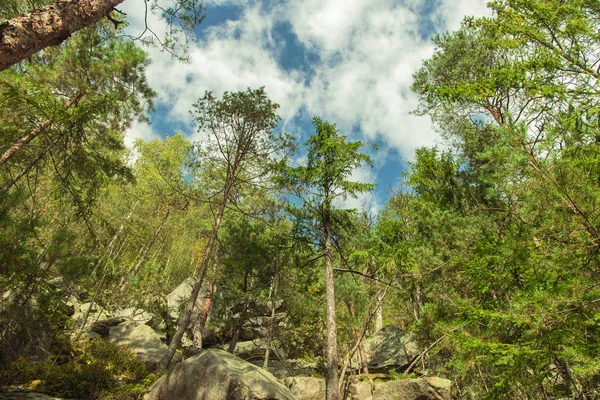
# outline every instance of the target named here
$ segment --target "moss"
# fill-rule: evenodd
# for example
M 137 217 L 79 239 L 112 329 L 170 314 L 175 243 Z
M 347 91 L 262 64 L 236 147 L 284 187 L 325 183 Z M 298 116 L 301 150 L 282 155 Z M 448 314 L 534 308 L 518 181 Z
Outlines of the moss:
M 96 340 L 75 345 L 73 351 L 73 356 L 63 364 L 56 364 L 52 361 L 33 363 L 24 358 L 20 358 L 10 363 L 6 369 L 0 373 L 0 385 L 6 387 L 10 385 L 18 385 L 34 388 L 38 391 L 66 398 L 107 399 L 132 399 L 141 398 L 148 388 L 159 376 L 149 373 L 147 367 L 128 349 L 103 340 Z

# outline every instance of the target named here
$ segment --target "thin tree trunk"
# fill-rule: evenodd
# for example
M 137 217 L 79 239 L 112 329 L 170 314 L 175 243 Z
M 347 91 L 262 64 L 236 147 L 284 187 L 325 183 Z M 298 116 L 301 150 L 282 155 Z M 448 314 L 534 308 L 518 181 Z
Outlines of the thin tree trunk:
M 240 317 L 233 336 L 228 349 L 228 352 L 233 353 L 239 339 L 247 313 L 249 303 L 248 286 L 248 271 L 246 271 L 244 277 L 243 289 L 244 297 L 244 301 L 241 312 Z
M 116 6 L 123 2 L 123 0 L 59 0 L 53 3 L 24 15 L 10 19 L 0 25 L 0 71 L 5 69 L 49 46 L 56 46 L 60 44 L 74 33 L 98 22 L 109 15 Z
M 376 332 L 382 331 L 383 327 L 383 309 L 382 305 L 377 309 L 375 321 L 375 326 Z M 381 298 L 382 291 L 378 291 L 376 297 L 377 301 L 379 302 Z
M 345 361 L 340 377 L 340 388 L 344 381 L 346 372 L 349 365 L 351 359 L 361 344 L 367 331 L 369 325 L 373 317 L 381 306 L 384 300 L 388 290 L 390 286 L 388 285 L 383 292 L 381 296 L 378 300 L 374 310 L 370 312 L 368 317 L 363 326 L 362 331 L 355 344 Z
M 265 351 L 265 353 L 263 365 L 263 369 L 268 370 L 268 366 L 273 333 L 273 328 L 275 321 L 277 294 L 278 285 L 280 277 L 279 276 L 279 248 L 278 250 L 276 264 L 276 268 L 275 275 L 273 278 L 272 287 L 270 291 L 270 295 L 272 295 L 271 302 L 271 318 L 268 331 L 267 344 Z
M 46 119 L 41 125 L 37 126 L 32 129 L 26 134 L 20 138 L 17 142 L 8 148 L 0 157 L 0 166 L 4 165 L 14 154 L 25 146 L 38 136 L 42 132 L 51 126 L 55 121 L 52 119 Z M 83 97 L 84 93 L 79 93 L 73 98 L 65 104 L 65 110 L 67 110 L 78 103 L 79 100 Z M 0 29 L 1 32 L 1 26 Z
M 415 295 L 416 295 L 414 307 L 414 312 L 415 318 L 418 322 L 419 318 L 420 320 L 421 308 L 423 304 L 422 281 L 420 277 L 417 278 L 416 287 L 416 291 Z
M 131 272 L 134 277 L 138 272 L 145 260 L 149 252 L 159 235 L 163 228 L 165 223 L 170 215 L 171 210 L 172 209 L 168 208 L 160 224 L 156 230 L 151 240 L 145 248 L 140 257 L 137 263 Z
M 222 221 L 231 186 L 231 182 L 227 182 L 224 192 L 223 199 L 215 219 L 214 225 L 206 247 L 196 281 L 194 284 L 190 298 L 183 313 L 178 318 L 176 331 L 171 341 L 167 350 L 159 363 L 158 367 L 162 370 L 166 369 L 169 365 L 175 352 L 179 346 L 185 330 L 188 325 L 208 267 L 210 258 L 216 241 L 218 230 Z
M 325 237 L 325 271 L 326 301 L 326 343 L 327 347 L 326 352 L 327 357 L 326 364 L 327 373 L 326 388 L 326 400 L 340 400 L 340 394 L 338 368 L 337 335 L 335 300 L 334 275 L 332 261 L 332 244 L 331 223 L 329 211 L 325 210 L 323 219 L 324 223 Z
M 369 372 L 363 344 L 361 338 L 361 331 L 358 326 L 353 324 L 353 329 L 356 339 L 359 344 L 358 350 L 359 352 L 359 357 L 361 369 L 361 373 L 368 374 Z M 345 301 L 353 320 L 356 320 L 356 310 L 354 304 L 349 301 Z

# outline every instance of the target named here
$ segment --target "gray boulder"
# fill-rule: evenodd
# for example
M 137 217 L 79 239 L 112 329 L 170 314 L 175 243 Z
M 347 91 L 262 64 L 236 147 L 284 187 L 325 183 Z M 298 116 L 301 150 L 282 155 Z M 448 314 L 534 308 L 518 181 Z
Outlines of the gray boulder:
M 350 377 L 350 384 L 348 389 L 349 393 L 348 400 L 364 400 L 372 397 L 373 391 L 373 384 L 372 380 L 366 381 L 360 381 L 354 377 Z
M 315 375 L 317 372 L 318 367 L 317 363 L 313 363 L 303 360 L 289 359 L 291 360 L 280 360 L 276 359 L 269 359 L 268 370 L 269 372 L 279 379 L 290 377 L 303 376 L 309 377 Z M 264 363 L 264 359 L 257 359 L 250 361 L 255 365 L 262 367 Z
M 418 378 L 416 379 L 403 379 L 394 381 L 390 381 L 382 383 L 376 383 L 373 387 L 373 400 L 451 400 L 451 381 L 440 378 Z
M 364 347 L 368 365 L 370 370 L 386 370 L 392 367 L 402 368 L 409 365 L 412 360 L 421 352 L 421 350 L 413 334 L 409 332 L 402 330 L 392 325 L 388 325 L 364 342 Z
M 152 386 L 149 393 L 145 396 L 144 400 L 243 400 L 294 400 L 292 393 L 269 373 L 222 350 L 209 349 L 174 366 Z
M 136 354 L 139 359 L 151 367 L 156 366 L 164 354 L 167 348 L 161 341 L 157 333 L 150 327 L 140 322 L 132 321 L 128 321 L 109 328 L 109 337 L 110 341 L 122 346 L 127 346 Z
M 170 293 L 167 296 L 167 304 L 170 317 L 175 320 L 179 317 L 181 311 L 185 306 L 191 295 L 193 286 L 195 282 L 195 279 L 190 277 L 186 279 Z M 192 320 L 197 316 L 203 307 L 206 295 L 204 291 L 201 290 L 194 308 L 194 315 L 192 315 Z
M 138 308 L 130 307 L 125 309 L 115 312 L 115 316 L 124 317 L 133 321 L 141 322 L 149 326 L 153 329 L 160 332 L 164 331 L 166 327 L 164 320 L 160 316 Z
M 249 360 L 264 359 L 265 351 L 269 341 L 265 338 L 259 338 L 255 340 L 249 341 L 238 342 L 234 350 L 234 354 L 245 360 Z M 270 354 L 273 359 L 285 360 L 287 357 L 287 353 L 283 350 L 279 340 L 273 340 L 270 344 Z
M 297 400 L 326 400 L 326 386 L 325 379 L 321 378 L 307 377 L 289 377 L 282 380 L 285 386 L 289 388 L 291 393 L 295 396 Z
M 85 324 L 84 329 L 89 329 L 93 324 L 109 319 L 113 317 L 110 313 L 101 306 L 96 303 L 86 302 L 88 303 L 82 303 L 71 317 L 76 323 L 77 328 L 81 328 Z

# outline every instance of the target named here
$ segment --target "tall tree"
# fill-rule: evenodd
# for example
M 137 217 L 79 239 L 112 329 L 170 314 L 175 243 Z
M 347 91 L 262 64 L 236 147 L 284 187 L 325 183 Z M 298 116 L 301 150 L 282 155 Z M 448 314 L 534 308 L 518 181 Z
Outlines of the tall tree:
M 305 144 L 307 155 L 307 165 L 290 168 L 285 171 L 291 191 L 301 199 L 303 204 L 318 222 L 320 229 L 320 247 L 324 258 L 325 270 L 326 304 L 326 343 L 327 365 L 327 399 L 336 400 L 341 398 L 339 386 L 336 317 L 335 300 L 335 282 L 333 264 L 333 252 L 335 203 L 350 196 L 355 197 L 360 193 L 373 190 L 375 185 L 347 180 L 355 169 L 365 164 L 372 165 L 368 155 L 360 152 L 364 144 L 359 141 L 347 141 L 345 136 L 340 136 L 336 126 L 315 117 L 312 121 L 316 131 Z
M 269 100 L 263 88 L 241 92 L 225 92 L 220 100 L 208 92 L 194 105 L 195 119 L 199 126 L 199 131 L 209 135 L 200 150 L 204 171 L 211 172 L 220 178 L 219 187 L 212 195 L 218 198 L 215 205 L 213 226 L 205 248 L 191 295 L 184 312 L 180 316 L 177 322 L 177 329 L 164 356 L 159 363 L 159 368 L 163 369 L 167 368 L 179 344 L 188 324 L 210 262 L 217 237 L 227 206 L 231 204 L 235 205 L 239 196 L 243 195 L 245 187 L 259 185 L 267 178 L 273 167 L 270 161 L 282 151 L 286 143 L 281 136 L 277 137 L 273 134 L 278 118 L 275 112 L 279 106 Z

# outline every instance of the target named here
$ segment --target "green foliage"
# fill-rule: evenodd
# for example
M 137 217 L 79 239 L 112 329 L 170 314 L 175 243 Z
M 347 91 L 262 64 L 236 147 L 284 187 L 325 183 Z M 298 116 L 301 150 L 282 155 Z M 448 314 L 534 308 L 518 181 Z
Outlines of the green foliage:
M 56 364 L 51 361 L 36 363 L 20 358 L 11 363 L 2 375 L 2 385 L 17 385 L 30 384 L 36 390 L 67 398 L 84 398 L 88 399 L 103 398 L 140 398 L 144 391 L 157 377 L 149 373 L 145 365 L 129 350 L 103 340 L 96 340 L 83 343 L 72 349 L 74 357 L 64 364 Z

